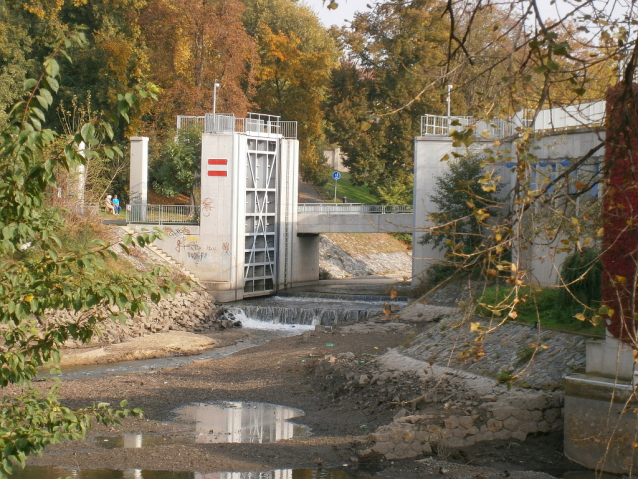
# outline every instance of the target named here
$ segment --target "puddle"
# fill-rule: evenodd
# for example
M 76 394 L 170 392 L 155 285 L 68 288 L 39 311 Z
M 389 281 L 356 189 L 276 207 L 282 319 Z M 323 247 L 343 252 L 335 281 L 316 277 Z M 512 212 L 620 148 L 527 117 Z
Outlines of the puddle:
M 310 434 L 308 427 L 290 422 L 288 420 L 305 415 L 302 410 L 283 406 L 263 403 L 225 401 L 210 403 L 197 403 L 185 406 L 174 411 L 177 422 L 193 423 L 195 427 L 195 443 L 266 443 L 289 439 Z
M 303 469 L 283 469 L 270 471 L 252 472 L 213 472 L 209 473 L 191 472 L 156 471 L 137 469 L 127 469 L 123 471 L 104 469 L 72 469 L 49 466 L 28 466 L 23 470 L 18 471 L 11 475 L 11 479 L 57 479 L 61 477 L 70 477 L 78 479 L 354 479 L 355 476 L 346 471 L 339 469 L 325 470 Z
M 97 446 L 107 449 L 125 448 L 129 449 L 156 446 L 170 444 L 191 444 L 195 442 L 193 438 L 181 438 L 171 437 L 170 440 L 162 436 L 153 434 L 143 434 L 127 433 L 120 436 L 100 436 L 95 438 L 95 442 Z

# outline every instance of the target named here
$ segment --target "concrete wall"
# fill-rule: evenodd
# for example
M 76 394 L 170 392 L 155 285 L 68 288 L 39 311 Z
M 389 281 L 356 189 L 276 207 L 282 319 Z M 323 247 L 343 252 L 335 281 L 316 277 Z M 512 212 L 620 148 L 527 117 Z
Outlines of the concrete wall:
M 427 231 L 427 227 L 432 225 L 427 220 L 429 213 L 435 211 L 437 207 L 428 196 L 432 194 L 435 183 L 435 179 L 449 170 L 448 164 L 439 160 L 452 151 L 452 139 L 445 137 L 418 137 L 415 139 L 414 152 L 414 214 L 413 255 L 413 285 L 417 286 L 424 278 L 426 270 L 433 264 L 444 257 L 444 253 L 430 245 L 423 245 L 418 242 Z
M 453 152 L 464 154 L 466 150 L 452 147 L 452 138 L 444 137 L 416 137 L 414 151 L 414 223 L 413 246 L 413 285 L 417 286 L 425 277 L 426 270 L 431 266 L 441 261 L 444 257 L 444 250 L 436 248 L 431 244 L 422 245 L 418 243 L 433 224 L 427 219 L 430 214 L 437 211 L 438 207 L 430 198 L 434 191 L 436 179 L 449 171 L 449 162 L 440 160 Z M 473 146 L 479 151 L 484 148 L 485 142 L 478 142 Z M 508 171 L 499 165 L 499 171 Z
M 296 263 L 306 261 L 303 257 L 298 257 L 297 236 L 297 209 L 298 187 L 298 155 L 299 145 L 298 140 L 282 139 L 280 146 L 280 182 L 278 190 L 278 231 L 279 235 L 277 281 L 277 289 L 285 289 L 293 285 L 295 281 L 294 267 Z
M 613 379 L 582 375 L 574 375 L 566 378 L 565 389 L 565 409 L 564 450 L 566 457 L 589 468 L 600 471 L 618 474 L 635 473 L 635 469 L 638 464 L 638 450 L 634 445 L 638 440 L 638 423 L 637 410 L 638 404 L 633 396 L 633 384 Z
M 405 214 L 298 214 L 297 219 L 297 229 L 298 233 L 309 233 L 313 234 L 324 233 L 386 233 L 403 232 L 412 233 L 414 230 L 414 215 L 409 213 Z
M 556 251 L 565 245 L 561 244 L 562 235 L 548 234 L 542 226 L 542 218 L 539 222 L 534 219 L 542 216 L 538 210 L 532 212 L 519 227 L 521 229 L 519 238 L 513 252 L 514 261 L 520 262 L 521 268 L 526 270 L 529 274 L 529 279 L 539 285 L 553 285 L 557 284 L 560 268 L 569 253 Z M 536 147 L 533 152 L 539 158 L 539 163 L 548 162 L 556 162 L 562 160 L 576 160 L 586 155 L 603 141 L 605 136 L 604 131 L 597 129 L 582 129 L 548 134 L 534 143 Z M 604 154 L 604 149 L 600 147 L 591 157 L 592 162 L 602 162 Z M 506 147 L 515 150 L 515 145 L 509 143 Z M 512 173 L 510 177 L 513 182 L 516 176 Z
M 293 246 L 294 260 L 292 266 L 292 284 L 300 284 L 308 282 L 313 282 L 319 280 L 319 245 L 320 239 L 319 235 L 309 235 L 296 237 Z
M 237 189 L 240 182 L 245 179 L 245 162 L 239 161 L 242 157 L 238 135 L 226 134 L 210 134 L 204 133 L 202 137 L 201 180 L 201 205 L 199 246 L 201 253 L 200 263 L 194 273 L 198 275 L 209 289 L 221 291 L 214 293 L 217 300 L 224 301 L 241 299 L 241 294 L 237 295 L 237 290 L 241 291 L 243 274 L 243 235 L 238 230 L 240 226 L 239 218 L 243 218 L 243 202 L 238 201 Z M 227 176 L 208 176 L 209 159 L 224 159 L 228 161 Z
M 343 164 L 343 160 L 345 155 L 342 154 L 339 147 L 328 149 L 323 150 L 323 154 L 326 159 L 328 166 L 333 170 L 342 172 L 346 172 L 349 170 Z

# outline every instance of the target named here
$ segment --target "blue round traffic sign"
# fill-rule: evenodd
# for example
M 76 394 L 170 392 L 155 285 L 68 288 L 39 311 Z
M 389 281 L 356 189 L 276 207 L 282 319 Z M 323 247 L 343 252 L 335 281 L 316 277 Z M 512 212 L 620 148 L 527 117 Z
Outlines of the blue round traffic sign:
M 337 180 L 340 179 L 341 175 L 340 172 L 336 171 L 332 174 L 333 179 Z

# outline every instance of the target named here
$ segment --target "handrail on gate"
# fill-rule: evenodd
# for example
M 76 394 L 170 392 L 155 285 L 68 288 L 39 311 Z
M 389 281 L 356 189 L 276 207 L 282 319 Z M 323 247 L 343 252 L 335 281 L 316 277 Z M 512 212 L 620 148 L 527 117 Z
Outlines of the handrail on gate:
M 353 203 L 298 203 L 298 214 L 406 214 L 413 213 L 413 205 L 369 205 Z

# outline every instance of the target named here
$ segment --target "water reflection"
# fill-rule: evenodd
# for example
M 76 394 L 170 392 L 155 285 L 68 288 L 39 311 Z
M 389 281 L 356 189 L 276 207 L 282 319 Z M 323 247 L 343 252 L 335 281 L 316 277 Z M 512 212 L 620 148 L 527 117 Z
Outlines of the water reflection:
M 287 469 L 259 472 L 216 472 L 212 473 L 161 471 L 142 470 L 133 468 L 122 471 L 106 469 L 69 469 L 50 466 L 27 466 L 26 468 L 11 475 L 11 479 L 57 479 L 61 477 L 71 477 L 77 479 L 353 479 L 354 476 L 343 470 Z
M 169 442 L 165 437 L 153 434 L 143 434 L 127 433 L 120 436 L 100 436 L 95 438 L 96 445 L 106 449 L 127 448 L 131 449 L 169 444 L 190 444 L 194 442 L 194 438 L 176 437 L 172 436 Z
M 197 403 L 183 407 L 175 411 L 178 421 L 194 423 L 196 431 L 195 442 L 200 443 L 268 443 L 308 434 L 308 428 L 290 422 L 287 420 L 304 415 L 302 410 L 273 404 L 242 402 L 218 402 L 214 403 Z

